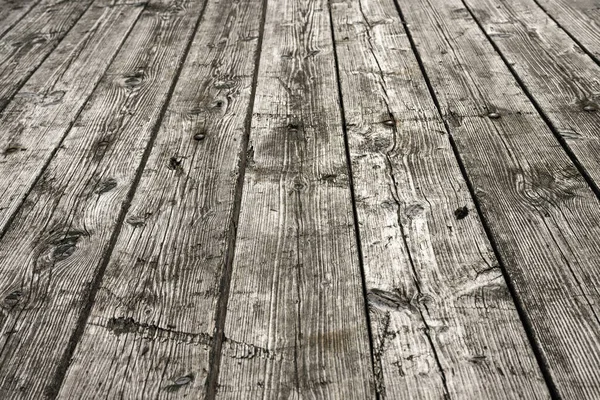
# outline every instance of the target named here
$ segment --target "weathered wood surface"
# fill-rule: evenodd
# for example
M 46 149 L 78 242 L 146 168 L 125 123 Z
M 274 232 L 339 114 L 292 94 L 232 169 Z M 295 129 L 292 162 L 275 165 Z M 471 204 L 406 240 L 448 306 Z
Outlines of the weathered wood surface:
M 0 200 L 0 232 L 4 231 L 7 225 L 63 139 L 119 49 L 143 9 L 143 5 L 110 5 L 109 1 L 97 1 L 82 17 L 78 23 L 55 50 L 36 71 L 0 114 Z
M 600 3 L 596 0 L 535 0 L 538 5 L 559 24 L 567 32 L 595 58 L 597 63 L 600 58 Z
M 399 3 L 451 132 L 504 265 L 508 271 L 531 327 L 533 336 L 557 394 L 564 398 L 596 398 L 600 396 L 600 324 L 598 318 L 598 260 L 600 256 L 600 245 L 596 239 L 600 234 L 600 203 L 545 124 L 460 0 L 414 2 L 402 0 Z
M 572 151 L 596 185 L 600 187 L 600 105 L 600 67 L 563 31 L 531 0 L 491 0 L 475 1 L 467 0 L 467 4 L 487 33 L 517 74 L 567 146 Z
M 245 178 L 225 327 L 217 398 L 276 398 L 365 399 L 374 397 L 371 358 L 347 167 L 337 88 L 333 47 L 327 1 L 318 0 L 286 0 L 268 3 Z
M 187 58 L 133 201 L 118 239 L 89 319 L 60 393 L 60 398 L 170 398 L 177 397 L 204 398 L 209 356 L 215 329 L 214 317 L 221 293 L 219 286 L 234 232 L 229 229 L 234 215 L 236 185 L 241 178 L 238 164 L 246 156 L 247 126 L 262 13 L 262 0 L 217 1 L 210 0 Z
M 445 131 L 444 125 L 431 97 L 395 6 L 393 0 L 368 1 L 338 0 L 332 2 L 332 12 L 355 191 L 366 282 L 375 347 L 375 366 L 381 398 L 396 399 L 483 399 L 548 398 L 549 394 L 503 276 L 485 233 Z
M 70 1 L 58 0 L 43 0 L 26 15 L 6 32 L 0 41 L 0 110 L 4 108 L 10 99 L 65 36 L 91 4 L 93 0 Z
M 23 18 L 40 0 L 0 0 L 0 38 Z
M 51 397 L 55 395 L 78 334 L 79 319 L 87 316 L 87 308 L 116 226 L 122 221 L 122 208 L 127 202 L 139 168 L 173 87 L 173 83 L 201 13 L 203 3 L 196 1 L 152 1 L 146 8 L 95 92 L 41 178 L 25 201 L 24 205 L 0 243 L 0 291 L 2 302 L 0 318 L 0 398 L 41 398 L 46 394 Z

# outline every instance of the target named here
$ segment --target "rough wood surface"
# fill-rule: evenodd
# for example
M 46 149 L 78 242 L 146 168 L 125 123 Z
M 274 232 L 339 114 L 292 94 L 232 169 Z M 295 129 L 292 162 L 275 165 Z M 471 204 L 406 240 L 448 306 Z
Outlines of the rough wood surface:
M 531 0 L 485 0 L 477 1 L 467 0 L 468 6 L 520 78 L 530 93 L 566 144 L 574 154 L 598 187 L 600 187 L 600 110 L 600 67 Z
M 69 360 L 72 340 L 77 340 L 77 328 L 89 302 L 103 258 L 109 247 L 115 227 L 121 218 L 121 209 L 125 202 L 171 89 L 202 10 L 202 1 L 153 1 L 148 5 L 93 95 L 39 181 L 34 187 L 0 244 L 0 290 L 2 305 L 0 317 L 0 398 L 41 398 L 46 394 L 51 397 L 56 394 L 58 383 Z
M 600 245 L 596 239 L 600 234 L 600 203 L 521 90 L 506 66 L 489 43 L 460 0 L 414 2 L 403 0 L 399 3 L 457 147 L 500 254 L 502 263 L 506 267 L 532 328 L 532 332 L 558 396 L 567 399 L 596 398 L 600 396 L 600 323 L 598 318 L 599 278 L 597 261 L 600 257 Z
M 0 232 L 3 231 L 68 131 L 117 52 L 143 9 L 143 5 L 130 5 L 110 6 L 108 1 L 98 2 L 85 13 L 79 22 L 55 50 L 36 71 L 0 115 L 0 205 Z
M 393 1 L 338 0 L 331 3 L 353 175 L 371 321 L 375 347 L 375 366 L 381 398 L 394 399 L 485 399 L 548 398 L 548 391 L 503 276 L 485 233 L 445 131 L 445 127 L 433 102 Z
M 0 0 L 0 38 L 24 17 L 40 0 Z
M 328 6 L 323 0 L 286 0 L 268 3 L 252 125 L 225 328 L 217 398 L 366 399 L 374 396 L 370 350 L 354 224 L 337 87 Z
M 43 0 L 5 34 L 0 41 L 0 110 L 4 108 L 14 94 L 65 36 L 91 4 L 93 0 L 70 1 L 58 0 Z
M 215 325 L 214 318 L 220 294 L 219 286 L 229 246 L 240 157 L 245 157 L 246 120 L 248 116 L 262 12 L 262 0 L 246 0 L 222 2 L 213 0 L 208 3 L 151 154 L 119 236 L 89 319 L 60 393 L 60 398 L 165 398 L 180 397 L 203 398 Z
M 571 35 L 588 51 L 598 60 L 600 60 L 600 3 L 596 0 L 535 0 L 538 5 Z

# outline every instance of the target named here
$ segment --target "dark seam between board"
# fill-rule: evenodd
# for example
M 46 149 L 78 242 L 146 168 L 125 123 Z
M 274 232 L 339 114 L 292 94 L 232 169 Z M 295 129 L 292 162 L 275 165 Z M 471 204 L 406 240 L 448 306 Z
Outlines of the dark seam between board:
M 440 104 L 417 47 L 401 8 L 397 0 L 393 0 L 400 18 L 403 24 L 414 55 L 415 55 L 420 69 L 436 108 L 444 125 L 454 154 L 478 214 L 495 256 L 498 261 L 503 276 L 515 305 L 517 312 L 522 323 L 524 330 L 552 399 L 557 400 L 561 399 L 550 372 L 547 360 L 544 356 L 541 347 L 533 330 L 533 326 L 526 312 L 521 299 L 518 294 L 515 286 L 511 279 L 494 237 L 487 221 L 485 217 L 471 181 L 468 175 L 457 145 L 453 138 L 449 124 L 444 118 Z
M 362 242 L 359 229 L 359 224 L 354 183 L 347 128 L 347 123 L 345 115 L 345 109 L 339 73 L 340 69 L 335 37 L 335 31 L 333 25 L 333 17 L 331 5 L 331 0 L 327 0 L 329 16 L 329 20 L 333 50 L 333 55 L 335 67 L 335 75 L 340 107 L 340 115 L 344 141 L 344 146 L 348 176 L 349 188 L 351 199 L 353 220 L 354 224 L 354 233 L 356 238 L 356 242 L 363 297 L 363 306 L 369 343 L 369 349 L 371 360 L 372 374 L 375 379 L 378 369 L 381 370 L 381 365 L 376 365 L 373 334 L 368 305 L 367 298 L 366 276 L 364 266 L 364 257 L 362 247 Z M 381 399 L 379 391 L 374 388 L 375 396 L 377 400 Z
M 205 1 L 199 14 L 194 27 L 186 44 L 181 61 L 177 67 L 163 105 L 153 128 L 131 186 L 124 201 L 108 244 L 101 258 L 101 263 L 96 272 L 89 287 L 87 299 L 78 319 L 75 329 L 69 340 L 68 345 L 59 363 L 46 397 L 52 399 L 56 399 L 58 395 L 77 345 L 83 334 L 92 309 L 96 294 L 100 287 L 104 273 L 109 263 L 112 252 L 116 244 L 127 213 L 130 206 L 148 160 L 161 125 L 192 44 L 194 38 L 199 27 L 207 2 Z M 148 3 L 147 2 L 137 18 L 143 14 Z
M 221 277 L 219 288 L 220 295 L 218 299 L 214 317 L 215 327 L 212 346 L 209 351 L 209 369 L 205 384 L 206 400 L 212 400 L 216 398 L 222 355 L 222 346 L 225 339 L 224 333 L 233 267 L 237 238 L 237 233 L 246 171 L 253 112 L 261 57 L 268 1 L 262 0 L 262 11 L 257 46 L 255 50 L 254 70 L 252 76 L 251 90 L 244 127 L 244 133 L 242 137 L 241 149 L 239 154 L 238 175 L 235 190 L 232 215 L 228 231 L 227 245 L 225 265 Z

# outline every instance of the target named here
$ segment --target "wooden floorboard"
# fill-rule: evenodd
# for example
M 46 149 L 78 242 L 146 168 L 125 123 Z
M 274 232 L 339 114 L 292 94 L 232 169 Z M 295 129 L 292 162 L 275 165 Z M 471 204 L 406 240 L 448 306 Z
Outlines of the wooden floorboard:
M 45 59 L 51 53 L 93 2 L 93 0 L 70 1 L 58 0 L 43 0 L 5 33 L 0 42 L 0 110 L 4 108 L 14 94 Z
M 110 6 L 106 0 L 92 6 L 60 44 L 16 94 L 0 115 L 0 151 L 4 155 L 0 160 L 0 232 L 5 231 L 9 223 L 73 124 L 143 10 L 143 4 Z
M 599 396 L 598 364 L 600 347 L 600 322 L 598 318 L 597 261 L 600 257 L 600 246 L 596 238 L 600 233 L 600 203 L 510 72 L 460 0 L 438 1 L 430 0 L 418 5 L 406 0 L 399 3 L 448 126 L 500 255 L 520 301 L 545 368 L 557 394 L 563 398 L 594 398 Z
M 85 312 L 106 252 L 109 248 L 113 232 L 122 219 L 120 212 L 136 179 L 136 174 L 169 96 L 172 85 L 203 6 L 201 2 L 191 1 L 179 3 L 157 0 L 148 5 L 83 112 L 79 117 L 45 172 L 26 199 L 14 222 L 0 243 L 0 292 L 5 300 L 0 322 L 0 394 L 5 398 L 54 396 L 58 389 L 56 383 L 70 358 L 71 341 L 76 340 L 79 320 Z
M 263 399 L 600 399 L 600 131 L 600 3 L 591 0 L 0 0 L 0 399 L 142 398 Z
M 548 398 L 548 392 L 498 263 L 483 228 L 445 131 L 444 125 L 431 97 L 393 1 L 333 1 L 332 11 L 360 230 L 366 282 L 375 347 L 375 367 L 378 372 L 378 388 L 382 398 L 434 398 L 481 399 Z
M 243 0 L 226 3 L 209 0 L 169 106 L 107 268 L 88 322 L 72 361 L 60 394 L 60 398 L 79 398 L 87 396 L 94 398 L 169 398 L 183 396 L 204 399 L 215 326 L 222 274 L 226 267 L 235 200 L 241 157 L 246 158 L 246 120 L 249 110 L 261 18 L 262 0 Z M 115 376 L 125 377 L 122 381 L 112 381 Z
M 328 6 L 324 0 L 287 0 L 279 3 L 269 2 L 266 17 L 263 46 L 260 62 L 241 209 L 225 326 L 217 398 L 256 398 L 271 399 L 282 398 L 357 399 L 372 398 L 374 393 L 370 349 L 355 232 L 335 70 Z
M 599 63 L 600 61 L 600 6 L 597 0 L 534 0 L 540 7 L 576 41 L 586 51 Z

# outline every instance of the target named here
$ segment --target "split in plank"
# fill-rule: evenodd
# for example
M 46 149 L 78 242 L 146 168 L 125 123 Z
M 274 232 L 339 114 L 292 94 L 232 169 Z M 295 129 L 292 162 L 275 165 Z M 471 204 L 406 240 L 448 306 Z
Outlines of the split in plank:
M 75 352 L 59 397 L 68 398 L 92 397 L 97 398 L 171 398 L 175 396 L 205 397 L 210 354 L 214 339 L 215 323 L 221 280 L 235 232 L 230 229 L 235 212 L 236 191 L 241 179 L 239 165 L 246 156 L 247 126 L 261 23 L 262 0 L 223 1 L 209 0 L 168 108 L 107 268 L 83 335 Z
M 104 265 L 104 258 L 113 240 L 115 230 L 121 223 L 132 187 L 139 178 L 138 169 L 145 158 L 159 122 L 203 8 L 203 2 L 156 0 L 149 3 L 95 92 L 41 178 L 36 184 L 0 244 L 0 292 L 4 303 L 0 317 L 0 392 L 4 398 L 18 397 L 41 398 L 45 393 L 53 397 L 68 362 L 82 322 L 86 319 L 90 300 Z
M 600 301 L 597 260 L 600 256 L 600 246 L 596 239 L 600 234 L 600 203 L 524 93 L 510 72 L 460 0 L 412 2 L 408 0 L 398 0 L 401 9 L 448 127 L 494 241 L 502 264 L 506 269 L 539 352 L 548 381 L 554 393 L 566 399 L 594 398 L 600 396 L 600 325 L 597 308 Z
M 42 0 L 0 0 L 0 38 L 22 19 L 35 5 Z
M 331 8 L 350 152 L 372 328 L 375 345 L 375 365 L 381 397 L 391 399 L 411 398 L 416 399 L 483 399 L 548 398 L 549 394 L 503 276 L 485 233 L 447 136 L 443 122 L 434 104 L 393 1 L 333 0 Z
M 264 398 L 366 399 L 374 396 L 371 356 L 356 239 L 336 78 L 328 5 L 325 0 L 285 0 L 280 2 L 268 2 L 248 155 L 224 333 L 226 338 L 222 352 L 217 398 Z

